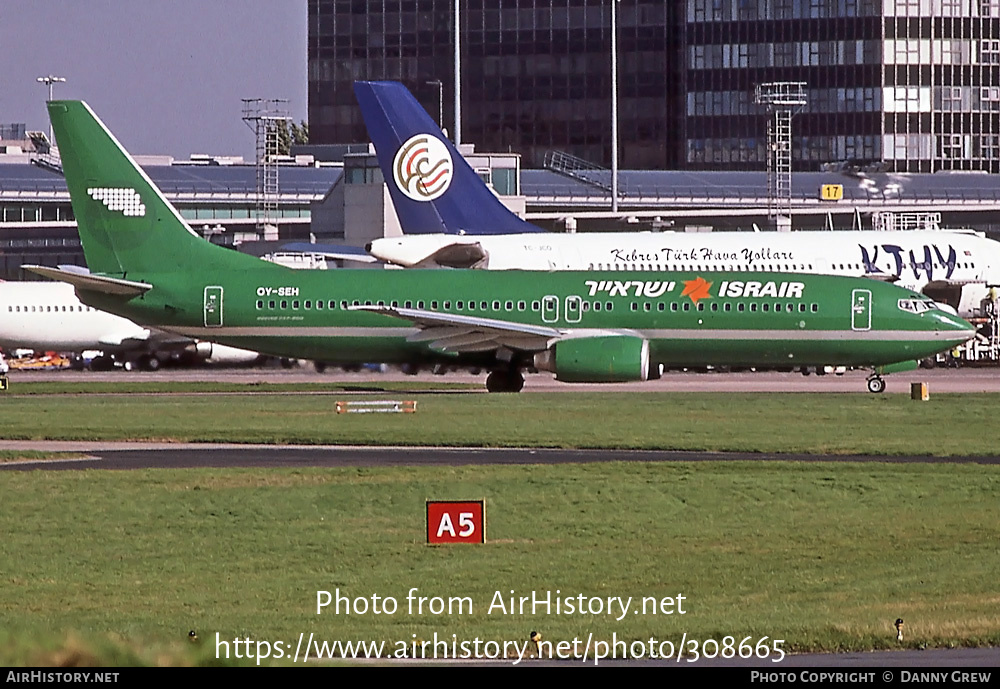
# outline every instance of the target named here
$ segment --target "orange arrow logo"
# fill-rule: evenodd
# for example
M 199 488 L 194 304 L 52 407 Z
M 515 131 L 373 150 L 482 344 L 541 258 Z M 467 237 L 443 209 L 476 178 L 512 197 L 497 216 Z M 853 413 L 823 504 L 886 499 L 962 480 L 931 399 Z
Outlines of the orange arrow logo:
M 681 296 L 689 296 L 693 303 L 697 304 L 700 299 L 704 299 L 711 298 L 710 289 L 713 283 L 708 282 L 700 276 L 694 280 L 684 282 L 685 286 Z

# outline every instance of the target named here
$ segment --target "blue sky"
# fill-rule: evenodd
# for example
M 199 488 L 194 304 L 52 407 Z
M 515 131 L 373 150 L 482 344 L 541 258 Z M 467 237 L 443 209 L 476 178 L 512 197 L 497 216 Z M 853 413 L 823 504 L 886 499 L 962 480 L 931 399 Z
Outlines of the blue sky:
M 137 154 L 167 154 L 182 158 L 194 153 L 253 156 L 253 134 L 242 120 L 242 98 L 289 98 L 287 109 L 296 122 L 307 119 L 307 0 L 162 0 L 155 2 L 128 0 L 34 0 L 28 3 L 0 1 L 0 123 L 25 123 L 29 130 L 49 130 L 44 104 L 48 89 L 35 78 L 51 74 L 67 78 L 66 84 L 55 84 L 54 98 L 86 100 L 130 152 Z

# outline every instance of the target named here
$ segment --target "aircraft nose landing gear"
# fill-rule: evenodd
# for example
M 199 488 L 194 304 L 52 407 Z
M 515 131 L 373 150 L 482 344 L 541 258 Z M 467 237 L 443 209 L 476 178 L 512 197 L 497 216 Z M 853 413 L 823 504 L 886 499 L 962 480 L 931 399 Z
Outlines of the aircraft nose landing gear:
M 885 381 L 877 374 L 872 374 L 867 380 L 867 388 L 869 392 L 877 394 L 884 392 L 886 387 Z

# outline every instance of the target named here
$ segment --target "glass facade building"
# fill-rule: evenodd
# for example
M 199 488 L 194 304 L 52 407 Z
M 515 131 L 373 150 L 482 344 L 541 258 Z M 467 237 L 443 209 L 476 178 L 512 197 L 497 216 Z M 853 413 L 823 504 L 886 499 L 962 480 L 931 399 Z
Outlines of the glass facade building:
M 1000 170 L 1000 34 L 1000 0 L 688 0 L 684 21 L 685 99 L 685 167 L 759 167 L 764 160 L 766 143 L 752 94 L 755 83 L 799 80 L 806 83 L 809 103 L 795 118 L 793 128 L 793 157 L 796 169 L 817 169 L 824 163 L 871 166 L 897 172 L 933 172 L 941 170 Z
M 547 150 L 563 150 L 602 166 L 611 166 L 611 0 L 461 0 L 462 54 L 462 140 L 487 151 L 521 153 L 526 166 L 540 166 Z M 368 141 L 351 85 L 354 79 L 397 80 L 404 83 L 434 117 L 439 111 L 437 79 L 443 84 L 442 110 L 445 129 L 454 127 L 453 0 L 309 0 L 309 111 L 311 140 L 316 143 L 342 143 Z M 676 166 L 681 143 L 677 136 L 680 114 L 673 105 L 679 97 L 675 34 L 683 3 L 634 0 L 619 3 L 620 159 L 624 167 L 659 168 Z
M 618 6 L 620 164 L 625 168 L 765 169 L 767 112 L 753 101 L 755 85 L 768 82 L 806 82 L 809 103 L 793 118 L 793 168 L 814 171 L 827 164 L 903 172 L 982 170 L 1000 173 L 1000 0 L 689 0 L 665 2 L 622 0 Z M 547 150 L 562 150 L 599 165 L 610 166 L 610 0 L 461 0 L 463 139 L 487 150 L 521 152 L 528 166 L 540 166 Z M 311 134 L 316 143 L 342 143 L 367 140 L 351 87 L 353 79 L 392 79 L 404 82 L 432 114 L 443 110 L 445 128 L 453 126 L 453 0 L 309 0 L 309 85 Z M 440 104 L 437 79 L 444 85 Z

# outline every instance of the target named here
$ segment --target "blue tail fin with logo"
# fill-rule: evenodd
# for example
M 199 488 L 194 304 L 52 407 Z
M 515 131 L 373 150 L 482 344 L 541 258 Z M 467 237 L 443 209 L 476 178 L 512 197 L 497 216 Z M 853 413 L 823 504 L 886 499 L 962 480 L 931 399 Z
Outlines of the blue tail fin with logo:
M 354 83 L 354 90 L 404 233 L 411 234 L 445 233 L 450 234 L 512 234 L 543 231 L 523 220 L 507 209 L 459 153 L 419 103 L 402 84 L 395 82 L 359 82 Z

